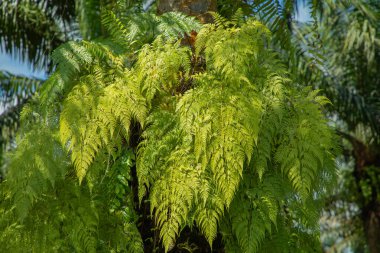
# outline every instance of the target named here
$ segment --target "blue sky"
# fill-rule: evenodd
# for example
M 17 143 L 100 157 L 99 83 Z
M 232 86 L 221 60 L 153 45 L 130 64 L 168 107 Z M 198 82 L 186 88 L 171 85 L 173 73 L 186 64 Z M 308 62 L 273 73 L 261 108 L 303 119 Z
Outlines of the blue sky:
M 32 76 L 43 79 L 47 78 L 47 75 L 45 71 L 34 71 L 31 66 L 26 63 L 23 62 L 16 58 L 4 53 L 0 52 L 0 71 L 3 70 L 7 71 L 14 74 L 27 76 L 31 77 Z M 310 21 L 310 10 L 300 2 L 299 11 L 295 18 L 300 21 L 303 22 Z
M 304 5 L 304 3 L 302 0 L 299 4 L 299 12 L 295 14 L 295 19 L 301 22 L 306 22 L 311 21 L 310 12 L 311 11 L 309 7 Z
M 28 76 L 33 76 L 39 78 L 46 78 L 47 76 L 45 72 L 43 71 L 33 71 L 32 67 L 26 63 L 23 62 L 16 58 L 15 58 L 8 54 L 2 53 L 0 53 L 0 71 L 4 70 L 14 74 Z

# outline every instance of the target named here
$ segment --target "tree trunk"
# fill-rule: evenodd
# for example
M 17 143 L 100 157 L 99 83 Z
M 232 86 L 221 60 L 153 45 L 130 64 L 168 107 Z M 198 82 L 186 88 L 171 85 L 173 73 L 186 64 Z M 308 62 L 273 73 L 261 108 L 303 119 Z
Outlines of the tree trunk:
M 371 170 L 375 170 L 375 167 L 379 167 L 380 155 L 377 153 L 377 149 L 373 150 L 371 147 L 365 147 L 363 144 L 363 147 L 359 149 L 354 146 L 355 162 L 354 177 L 359 190 L 361 206 L 361 217 L 364 228 L 364 233 L 366 237 L 370 253 L 380 253 L 380 203 L 379 181 L 375 179 L 371 176 Z M 371 194 L 368 196 L 361 190 L 361 182 L 366 182 L 366 183 L 370 189 Z
M 364 231 L 367 239 L 369 250 L 372 253 L 380 253 L 380 204 L 378 200 L 374 205 L 375 206 L 369 206 L 368 210 L 363 210 L 362 217 L 362 218 L 364 225 Z
M 212 21 L 212 16 L 207 12 L 213 11 L 217 11 L 217 5 L 216 0 L 160 0 L 158 3 L 158 14 L 161 14 L 167 12 L 175 11 L 184 13 L 191 16 L 195 16 L 200 19 L 201 23 L 208 23 Z
M 355 165 L 353 173 L 358 190 L 359 198 L 359 202 L 358 204 L 361 209 L 361 219 L 363 223 L 364 232 L 370 253 L 380 253 L 380 189 L 378 175 L 374 177 L 370 174 L 378 174 L 377 168 L 380 168 L 380 147 L 376 145 L 366 145 L 355 137 L 345 133 L 340 132 L 340 134 L 352 144 L 352 154 L 355 159 Z M 362 181 L 366 183 L 370 189 L 370 196 L 368 196 L 363 191 L 361 185 Z

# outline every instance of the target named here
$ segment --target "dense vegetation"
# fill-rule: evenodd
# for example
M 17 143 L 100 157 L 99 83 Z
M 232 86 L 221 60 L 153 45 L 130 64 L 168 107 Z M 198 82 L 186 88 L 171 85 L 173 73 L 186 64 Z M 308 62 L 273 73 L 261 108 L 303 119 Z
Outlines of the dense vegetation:
M 196 21 L 172 12 L 158 17 L 141 14 L 135 27 L 127 29 L 114 13 L 106 13 L 103 18 L 104 25 L 108 27 L 112 39 L 99 42 L 84 41 L 67 43 L 55 51 L 53 55 L 59 67 L 43 87 L 38 98 L 22 110 L 22 127 L 16 149 L 10 159 L 7 181 L 2 184 L 4 198 L 3 221 L 3 250 L 12 252 L 31 248 L 35 251 L 115 251 L 142 252 L 144 244 L 154 252 L 162 244 L 166 252 L 176 247 L 176 240 L 183 230 L 199 231 L 211 245 L 217 236 L 221 236 L 225 250 L 229 252 L 256 252 L 270 246 L 272 251 L 281 251 L 302 247 L 307 253 L 318 245 L 319 199 L 335 174 L 334 137 L 321 112 L 321 107 L 329 101 L 310 89 L 302 89 L 293 83 L 277 55 L 265 46 L 270 39 L 270 31 L 259 22 L 251 19 L 245 20 L 239 12 L 229 22 L 216 15 L 214 24 L 200 26 Z M 153 32 L 150 43 L 139 38 L 147 32 L 138 26 L 144 20 L 150 21 Z M 192 30 L 192 35 L 178 41 L 177 35 Z M 188 241 L 190 248 L 196 242 Z
M 325 195 L 329 192 L 322 218 L 323 246 L 325 250 L 341 251 L 348 248 L 356 252 L 378 252 L 380 248 L 379 162 L 379 154 L 378 37 L 379 4 L 375 1 L 306 1 L 312 10 L 309 24 L 292 21 L 298 1 L 207 1 L 209 10 L 220 12 L 212 18 L 197 1 L 127 1 L 76 1 L 54 2 L 19 0 L 16 5 L 10 1 L 0 3 L 0 37 L 6 51 L 19 53 L 35 67 L 57 68 L 47 82 L 5 74 L 1 76 L 1 106 L 7 110 L 0 116 L 1 146 L 14 149 L 6 158 L 2 173 L 6 179 L 0 186 L 2 194 L 0 209 L 1 251 L 10 252 L 92 251 L 161 252 L 267 252 L 321 251 L 318 222 Z M 344 155 L 338 187 L 333 190 L 337 140 L 323 115 L 327 115 L 342 138 Z M 156 16 L 156 7 L 159 14 L 174 10 L 197 16 L 204 22 L 215 21 L 205 26 L 177 12 Z M 52 49 L 65 41 L 79 37 L 87 40 L 67 43 L 55 50 L 52 64 L 49 55 Z M 18 113 L 26 101 L 16 143 L 10 143 L 19 124 Z M 329 106 L 329 100 L 317 93 L 325 94 L 334 104 Z M 193 4 L 202 10 L 189 8 Z

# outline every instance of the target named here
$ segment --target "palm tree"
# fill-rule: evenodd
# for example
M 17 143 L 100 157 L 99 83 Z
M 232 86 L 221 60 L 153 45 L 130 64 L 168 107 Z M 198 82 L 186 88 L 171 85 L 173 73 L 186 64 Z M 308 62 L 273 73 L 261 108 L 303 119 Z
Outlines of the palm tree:
M 69 35 L 75 20 L 75 0 L 58 1 L 36 0 L 20 0 L 14 1 L 6 0 L 0 2 L 0 36 L 1 48 L 4 52 L 12 55 L 16 55 L 23 61 L 29 62 L 35 68 L 51 68 L 51 64 L 49 58 L 50 53 L 57 47 L 64 42 L 73 37 Z
M 322 89 L 331 100 L 333 104 L 329 113 L 335 121 L 338 132 L 343 139 L 343 152 L 346 158 L 344 163 L 349 169 L 344 170 L 343 177 L 339 189 L 332 196 L 326 214 L 333 214 L 331 218 L 339 218 L 339 233 L 342 241 L 358 245 L 365 238 L 370 252 L 380 252 L 380 118 L 380 76 L 378 71 L 380 59 L 379 19 L 380 5 L 378 1 L 326 1 L 319 23 L 318 33 L 320 37 L 319 52 L 322 56 L 321 61 L 310 61 L 311 55 L 306 53 L 299 60 L 298 70 L 303 73 L 301 80 L 312 82 L 318 87 Z M 301 25 L 298 31 L 298 38 L 302 48 L 310 47 L 317 40 L 305 36 L 305 32 L 309 34 L 313 26 Z M 327 231 L 337 231 L 330 226 Z

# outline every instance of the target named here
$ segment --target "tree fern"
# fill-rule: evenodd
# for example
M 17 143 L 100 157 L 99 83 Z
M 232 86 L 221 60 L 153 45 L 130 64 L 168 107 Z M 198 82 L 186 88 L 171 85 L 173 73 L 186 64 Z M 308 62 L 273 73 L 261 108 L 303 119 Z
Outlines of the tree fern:
M 305 237 L 315 237 L 316 218 L 320 207 L 318 200 L 323 194 L 323 185 L 332 182 L 325 174 L 334 175 L 334 137 L 321 112 L 328 100 L 317 95 L 318 91 L 297 88 L 276 53 L 267 48 L 272 35 L 263 24 L 253 19 L 245 20 L 238 12 L 231 22 L 214 13 L 215 23 L 200 27 L 194 20 L 174 13 L 155 18 L 153 26 L 155 33 L 148 36 L 142 45 L 129 45 L 145 33 L 140 26 L 126 28 L 132 21 L 110 13 L 104 14 L 105 24 L 110 30 L 111 39 L 95 42 L 71 42 L 56 50 L 54 56 L 58 64 L 57 70 L 41 91 L 42 97 L 36 104 L 24 109 L 25 119 L 23 137 L 11 159 L 13 164 L 8 176 L 10 196 L 7 200 L 19 210 L 17 217 L 27 225 L 18 234 L 28 240 L 22 247 L 33 244 L 35 236 L 42 236 L 33 249 L 73 251 L 117 251 L 142 252 L 146 234 L 139 235 L 141 217 L 151 218 L 166 253 L 176 247 L 176 239 L 185 228 L 198 229 L 212 246 L 214 240 L 222 235 L 227 252 L 257 252 L 264 250 L 268 240 L 282 239 L 288 244 L 299 244 Z M 35 219 L 42 228 L 35 229 L 29 222 Z M 42 209 L 52 211 L 46 217 L 39 214 Z M 58 170 L 54 163 L 56 159 L 60 161 Z M 154 246 L 158 238 L 153 235 Z M 150 24 L 148 19 L 141 24 Z

